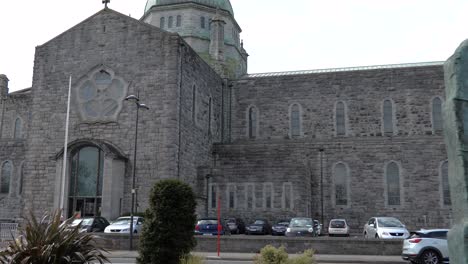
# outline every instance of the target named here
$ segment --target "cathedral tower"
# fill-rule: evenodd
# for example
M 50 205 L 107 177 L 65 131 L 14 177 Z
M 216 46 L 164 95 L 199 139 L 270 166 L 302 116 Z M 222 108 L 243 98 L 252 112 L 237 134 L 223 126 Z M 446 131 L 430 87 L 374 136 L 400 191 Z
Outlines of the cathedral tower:
M 141 20 L 152 25 L 159 27 L 164 30 L 177 33 L 208 63 L 221 75 L 228 78 L 236 78 L 247 73 L 247 59 L 248 55 L 241 44 L 240 37 L 241 29 L 234 17 L 234 13 L 231 4 L 229 0 L 148 0 L 145 9 L 145 13 Z

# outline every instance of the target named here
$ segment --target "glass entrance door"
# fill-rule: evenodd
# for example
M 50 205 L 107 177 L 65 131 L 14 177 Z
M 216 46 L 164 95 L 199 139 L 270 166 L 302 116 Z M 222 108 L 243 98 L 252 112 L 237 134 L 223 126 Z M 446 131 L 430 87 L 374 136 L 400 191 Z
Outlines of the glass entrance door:
M 101 212 L 102 196 L 103 155 L 103 153 L 99 148 L 88 146 L 80 149 L 73 154 L 71 159 L 69 192 L 68 205 L 68 217 L 75 216 L 85 217 L 86 216 L 99 216 Z

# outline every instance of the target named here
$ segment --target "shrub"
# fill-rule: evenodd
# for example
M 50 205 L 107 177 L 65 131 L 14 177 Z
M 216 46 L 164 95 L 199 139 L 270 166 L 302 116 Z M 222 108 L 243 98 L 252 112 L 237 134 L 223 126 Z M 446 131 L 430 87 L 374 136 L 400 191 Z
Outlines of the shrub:
M 307 250 L 304 253 L 297 257 L 290 259 L 288 255 L 283 246 L 276 248 L 270 245 L 268 245 L 261 249 L 260 255 L 254 258 L 254 264 L 312 264 L 316 263 L 313 256 L 315 252 L 311 249 Z
M 268 245 L 263 248 L 262 248 L 260 252 L 260 256 L 258 256 L 254 259 L 254 263 L 257 264 L 286 264 L 288 260 L 288 255 L 284 248 L 284 247 L 275 248 L 274 246 Z
M 304 253 L 297 257 L 293 258 L 288 261 L 288 264 L 311 264 L 316 263 L 314 257 L 313 258 L 314 252 L 312 249 L 308 249 L 310 250 L 306 250 Z
M 149 205 L 140 238 L 139 256 L 136 261 L 141 264 L 178 264 L 181 258 L 190 253 L 196 243 L 194 236 L 194 228 L 196 221 L 195 209 L 196 205 L 195 194 L 190 186 L 178 180 L 162 180 L 155 184 L 150 194 Z
M 26 225 L 17 239 L 9 243 L 6 249 L 0 252 L 0 263 L 4 264 L 17 263 L 52 264 L 67 264 L 71 263 L 82 264 L 97 262 L 102 263 L 110 261 L 102 254 L 103 249 L 96 246 L 93 235 L 80 232 L 81 226 L 69 227 L 75 218 L 71 218 L 61 223 L 61 209 L 50 215 L 46 213 L 38 222 L 32 213 L 26 221 Z

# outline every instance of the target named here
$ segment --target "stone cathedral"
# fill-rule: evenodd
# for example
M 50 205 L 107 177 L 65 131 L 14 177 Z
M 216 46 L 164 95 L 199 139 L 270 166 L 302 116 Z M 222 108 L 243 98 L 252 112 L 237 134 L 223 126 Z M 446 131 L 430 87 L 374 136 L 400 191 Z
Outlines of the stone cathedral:
M 79 211 L 82 216 L 101 215 L 111 220 L 130 212 L 133 170 L 136 169 L 136 208 L 140 212 L 147 208 L 149 191 L 159 179 L 176 178 L 191 184 L 198 196 L 198 215 L 214 216 L 219 202 L 223 216 L 241 217 L 247 222 L 259 216 L 273 221 L 294 216 L 307 216 L 327 222 L 332 218 L 346 218 L 357 233 L 369 218 L 375 216 L 396 216 L 410 228 L 449 227 L 452 219 L 446 152 L 442 134 L 442 110 L 444 103 L 443 62 L 437 62 L 253 74 L 247 74 L 248 54 L 240 37 L 241 30 L 229 0 L 148 0 L 143 17 L 137 20 L 106 7 L 82 22 L 36 48 L 32 87 L 9 93 L 7 75 L 0 75 L 1 118 L 0 165 L 0 221 L 19 221 L 31 211 L 39 215 L 62 206 L 68 216 Z M 133 162 L 137 107 L 124 98 L 136 94 L 149 110 L 139 109 L 136 163 Z M 71 100 L 67 152 L 64 147 L 69 80 L 71 75 Z

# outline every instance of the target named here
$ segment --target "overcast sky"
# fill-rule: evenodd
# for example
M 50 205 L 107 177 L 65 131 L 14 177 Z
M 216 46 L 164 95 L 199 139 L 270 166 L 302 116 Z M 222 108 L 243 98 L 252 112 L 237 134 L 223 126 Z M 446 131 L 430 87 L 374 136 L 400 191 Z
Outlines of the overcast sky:
M 234 10 L 236 19 L 243 30 L 241 37 L 244 41 L 244 46 L 249 54 L 249 73 L 314 69 L 404 63 L 438 61 L 446 60 L 461 42 L 468 37 L 468 0 L 291 0 L 231 0 Z M 0 0 L 0 73 L 7 75 L 10 80 L 10 91 L 31 87 L 35 46 L 42 44 L 97 12 L 103 7 L 100 0 L 82 0 L 78 1 L 48 0 L 36 1 Z M 111 0 L 110 8 L 138 19 L 143 15 L 146 0 Z

